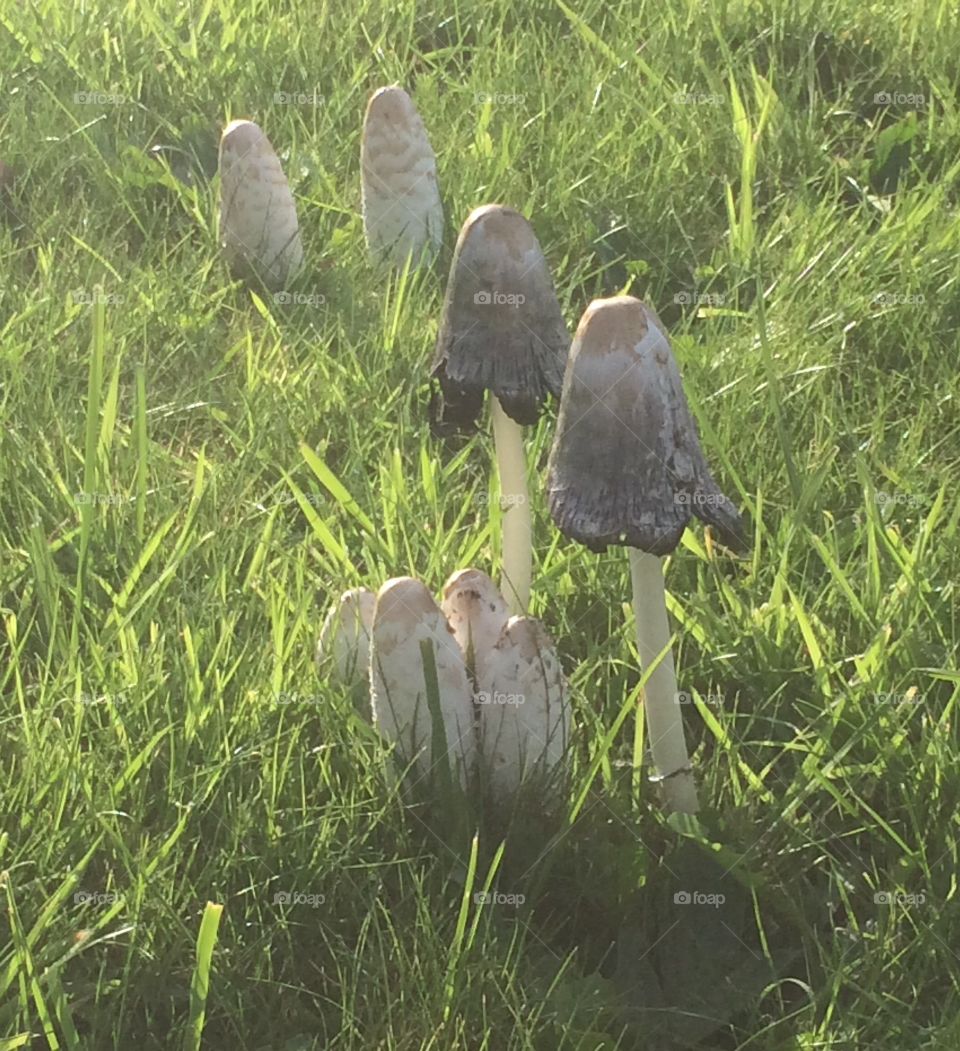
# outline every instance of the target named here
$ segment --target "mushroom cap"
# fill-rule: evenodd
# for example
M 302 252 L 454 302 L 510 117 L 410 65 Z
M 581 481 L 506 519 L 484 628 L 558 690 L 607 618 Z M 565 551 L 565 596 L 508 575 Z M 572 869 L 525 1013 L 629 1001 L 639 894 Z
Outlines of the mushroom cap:
M 435 156 L 422 120 L 409 95 L 398 85 L 378 89 L 369 99 L 365 116 L 361 148 L 361 180 L 365 236 L 369 252 L 377 260 L 403 265 L 408 255 L 418 256 L 425 251 L 431 257 L 436 254 L 442 240 L 443 212 L 439 192 Z
M 370 664 L 371 699 L 373 722 L 388 741 L 396 742 L 398 751 L 406 762 L 414 761 L 421 774 L 427 775 L 432 768 L 433 723 L 429 707 L 421 643 L 426 641 L 432 650 L 437 674 L 439 702 L 448 759 L 456 769 L 456 776 L 463 785 L 475 759 L 476 746 L 472 694 L 467 678 L 464 656 L 433 596 L 421 582 L 409 577 L 388 580 L 378 592 L 373 619 Z
M 659 556 L 674 550 L 692 514 L 716 528 L 723 543 L 737 550 L 745 545 L 739 512 L 717 486 L 707 466 L 668 338 L 656 315 L 641 301 L 627 295 L 593 301 L 584 312 L 574 340 L 564 381 L 558 425 L 548 465 L 548 498 L 550 513 L 561 532 L 598 552 L 610 545 L 627 545 Z
M 372 629 L 375 601 L 375 594 L 367 588 L 346 590 L 329 610 L 322 625 L 316 648 L 316 659 L 318 668 L 331 661 L 331 678 L 340 684 L 349 685 L 368 677 L 370 636 Z
M 296 275 L 302 265 L 303 255 L 295 203 L 279 161 L 267 137 L 256 123 L 246 120 L 234 120 L 224 128 L 220 141 L 219 166 L 221 179 L 220 236 L 221 246 L 231 270 L 245 279 L 256 278 L 272 290 L 283 289 Z
M 530 223 L 516 210 L 502 205 L 487 205 L 473 210 L 461 229 L 450 270 L 432 375 L 439 380 L 440 404 L 435 410 L 435 425 L 440 429 L 473 427 L 481 410 L 484 391 L 489 390 L 499 398 L 506 413 L 519 424 L 533 424 L 538 418 L 549 393 L 559 397 L 570 340 L 546 261 Z
M 483 674 L 484 661 L 496 644 L 510 616 L 506 602 L 491 578 L 480 570 L 469 568 L 455 572 L 444 585 L 441 608 L 467 660 L 468 673 L 476 683 Z
M 556 649 L 546 629 L 535 618 L 514 616 L 508 621 L 496 646 L 488 656 L 477 694 L 481 723 L 481 754 L 488 781 L 495 795 L 503 796 L 514 792 L 535 769 L 545 773 L 558 764 L 566 751 L 571 722 L 565 683 Z

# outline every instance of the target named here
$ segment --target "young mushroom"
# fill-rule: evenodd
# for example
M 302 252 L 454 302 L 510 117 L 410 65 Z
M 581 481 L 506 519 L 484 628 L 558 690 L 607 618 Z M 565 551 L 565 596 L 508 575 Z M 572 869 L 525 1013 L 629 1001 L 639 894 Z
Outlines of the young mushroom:
M 549 635 L 537 620 L 527 617 L 510 617 L 505 601 L 491 579 L 478 569 L 465 569 L 454 574 L 445 585 L 441 607 L 467 659 L 468 672 L 474 687 L 474 699 L 479 713 L 481 758 L 489 787 L 496 798 L 508 799 L 535 770 L 545 774 L 554 768 L 565 752 L 569 732 L 570 716 L 559 659 Z
M 527 610 L 532 572 L 531 515 L 521 426 L 536 423 L 548 394 L 559 395 L 570 341 L 546 261 L 530 224 L 519 212 L 501 205 L 487 205 L 472 211 L 459 234 L 451 267 L 432 374 L 439 382 L 439 396 L 434 403 L 434 425 L 438 431 L 475 428 L 486 390 L 491 392 L 491 411 L 502 504 L 502 590 L 513 613 L 523 613 Z
M 472 692 L 468 682 L 464 656 L 443 615 L 429 591 L 421 582 L 407 576 L 388 580 L 377 593 L 374 613 L 370 661 L 371 700 L 373 721 L 384 737 L 395 744 L 403 761 L 414 764 L 421 776 L 427 777 L 439 762 L 453 763 L 455 780 L 464 787 L 474 765 L 476 748 Z M 441 726 L 434 726 L 429 704 L 423 642 L 432 655 L 437 677 Z M 433 745 L 441 729 L 445 743 L 440 756 L 436 755 Z
M 399 86 L 379 88 L 370 99 L 366 109 L 361 148 L 362 205 L 365 235 L 369 254 L 377 261 L 402 266 L 410 255 L 414 263 L 435 257 L 442 239 L 443 214 L 438 185 L 435 156 L 422 120 L 409 95 Z
M 303 254 L 295 203 L 279 161 L 268 139 L 258 125 L 248 120 L 234 120 L 226 126 L 221 137 L 219 158 L 221 207 L 219 233 L 222 250 L 232 272 L 241 279 L 261 283 L 272 291 L 283 290 L 301 269 Z
M 319 671 L 329 664 L 331 681 L 341 685 L 350 686 L 368 679 L 370 644 L 376 595 L 366 587 L 345 591 L 327 613 L 320 631 L 316 649 L 316 660 Z
M 699 804 L 684 737 L 665 603 L 661 556 L 673 551 L 693 513 L 716 529 L 722 542 L 733 548 L 743 547 L 741 521 L 737 510 L 718 488 L 705 461 L 668 338 L 653 310 L 631 296 L 592 301 L 583 315 L 572 346 L 564 381 L 558 425 L 548 465 L 548 497 L 551 516 L 562 533 L 598 552 L 612 544 L 629 547 L 639 654 L 645 671 L 663 654 L 645 682 L 645 707 L 648 738 L 667 806 L 675 812 L 696 813 Z
M 472 568 L 459 571 L 451 576 L 444 586 L 441 608 L 466 659 L 467 669 L 475 688 L 486 656 L 493 651 L 510 616 L 507 606 L 500 592 L 489 576 L 481 571 Z
M 527 779 L 547 776 L 565 756 L 570 728 L 570 713 L 561 666 L 553 642 L 540 622 L 532 618 L 514 616 L 508 621 L 497 643 L 480 664 L 476 700 L 481 712 L 481 760 L 492 794 L 498 799 L 511 798 Z

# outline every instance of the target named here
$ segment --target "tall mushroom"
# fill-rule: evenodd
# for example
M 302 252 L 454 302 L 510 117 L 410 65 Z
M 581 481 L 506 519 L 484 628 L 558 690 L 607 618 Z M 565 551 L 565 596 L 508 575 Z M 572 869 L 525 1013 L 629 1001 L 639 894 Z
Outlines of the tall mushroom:
M 672 656 L 660 557 L 674 550 L 693 513 L 716 529 L 721 540 L 733 549 L 743 546 L 741 521 L 737 510 L 718 488 L 705 461 L 668 338 L 653 310 L 631 296 L 592 301 L 583 315 L 573 343 L 565 375 L 558 426 L 548 465 L 548 498 L 551 515 L 562 533 L 598 552 L 610 544 L 629 547 L 639 656 L 645 671 L 663 654 L 645 682 L 645 705 L 648 740 L 668 807 L 676 812 L 695 813 L 699 805 L 686 747 Z
M 481 411 L 485 391 L 491 391 L 491 411 L 502 502 L 502 590 L 514 614 L 527 611 L 532 571 L 531 518 L 521 426 L 536 423 L 548 394 L 559 395 L 570 341 L 546 261 L 530 223 L 518 212 L 502 205 L 487 205 L 474 210 L 463 225 L 454 251 L 432 374 L 439 382 L 439 396 L 434 405 L 434 425 L 439 431 L 474 428 Z
M 261 282 L 272 291 L 283 290 L 301 269 L 303 254 L 295 203 L 279 161 L 267 137 L 256 123 L 247 120 L 234 120 L 226 126 L 221 137 L 219 158 L 221 206 L 220 211 L 220 243 L 229 266 L 236 276 Z
M 437 178 L 436 161 L 423 121 L 408 94 L 399 85 L 378 89 L 370 99 L 366 109 L 361 148 L 362 203 L 365 234 L 368 250 L 374 259 L 402 266 L 411 255 L 414 263 L 435 257 L 442 239 L 443 215 Z
M 403 760 L 414 763 L 421 776 L 428 776 L 439 762 L 453 763 L 455 779 L 464 787 L 475 761 L 476 746 L 472 694 L 461 649 L 430 592 L 421 582 L 407 576 L 388 580 L 377 594 L 373 620 L 370 662 L 371 701 L 373 721 L 385 738 L 395 743 Z M 423 643 L 433 658 L 437 679 L 441 725 L 434 725 L 429 705 Z M 441 729 L 444 741 L 443 755 L 436 755 L 433 745 Z

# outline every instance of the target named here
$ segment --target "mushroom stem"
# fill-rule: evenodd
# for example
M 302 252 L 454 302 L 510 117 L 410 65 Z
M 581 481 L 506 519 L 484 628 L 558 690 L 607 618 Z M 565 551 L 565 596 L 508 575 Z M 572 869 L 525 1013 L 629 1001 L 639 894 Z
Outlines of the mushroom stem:
M 521 616 L 527 612 L 532 574 L 532 529 L 530 505 L 527 486 L 527 469 L 521 426 L 507 415 L 496 396 L 491 394 L 491 410 L 494 440 L 500 485 L 500 501 L 502 509 L 502 572 L 500 589 L 512 614 Z
M 644 672 L 661 652 L 663 657 L 650 673 L 644 687 L 647 736 L 668 809 L 674 812 L 693 814 L 699 810 L 695 781 L 689 762 L 678 695 L 672 651 L 669 647 L 671 635 L 668 623 L 661 558 L 634 548 L 629 548 L 634 611 L 640 660 Z

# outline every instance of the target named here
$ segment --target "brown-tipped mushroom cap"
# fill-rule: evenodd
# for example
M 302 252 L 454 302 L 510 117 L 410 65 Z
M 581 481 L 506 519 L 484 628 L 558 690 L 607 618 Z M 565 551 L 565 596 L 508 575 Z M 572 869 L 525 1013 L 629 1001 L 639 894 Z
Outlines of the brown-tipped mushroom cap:
M 221 181 L 220 238 L 223 251 L 231 270 L 239 277 L 258 280 L 272 290 L 283 289 L 298 273 L 304 260 L 295 203 L 278 158 L 267 137 L 256 123 L 246 120 L 234 120 L 224 128 L 220 144 L 219 165 Z
M 485 658 L 494 648 L 510 616 L 507 605 L 500 592 L 489 576 L 478 569 L 469 568 L 454 573 L 444 585 L 441 608 L 467 660 L 468 672 L 475 682 L 481 674 Z
M 422 644 L 427 643 L 434 659 L 443 732 L 450 759 L 454 761 L 462 785 L 473 762 L 476 747 L 472 693 L 468 682 L 463 654 L 445 618 L 426 586 L 412 578 L 393 578 L 385 583 L 377 594 L 371 634 L 370 668 L 371 708 L 374 724 L 387 739 L 397 743 L 399 751 L 406 761 L 416 760 L 425 774 L 439 757 L 430 756 L 435 730 L 428 701 Z
M 436 159 L 423 122 L 412 100 L 401 86 L 379 88 L 370 98 L 365 115 L 361 149 L 361 166 L 364 227 L 369 250 L 376 259 L 402 264 L 410 253 L 416 256 L 425 250 L 431 255 L 435 254 L 442 240 L 443 214 L 437 179 Z
M 471 212 L 459 235 L 450 272 L 433 369 L 440 386 L 440 403 L 434 422 L 441 429 L 473 426 L 482 408 L 484 390 L 497 395 L 506 413 L 519 424 L 535 424 L 548 394 L 559 395 L 571 339 L 562 316 L 547 263 L 530 223 L 513 208 L 489 204 Z
M 595 551 L 604 551 L 609 544 L 630 546 L 659 556 L 674 550 L 692 514 L 715 527 L 722 542 L 737 549 L 744 545 L 741 519 L 734 505 L 721 493 L 707 466 L 668 339 L 652 310 L 630 295 L 593 301 L 584 313 L 574 339 L 564 381 L 558 425 L 548 467 L 548 500 L 551 514 L 560 531 Z

